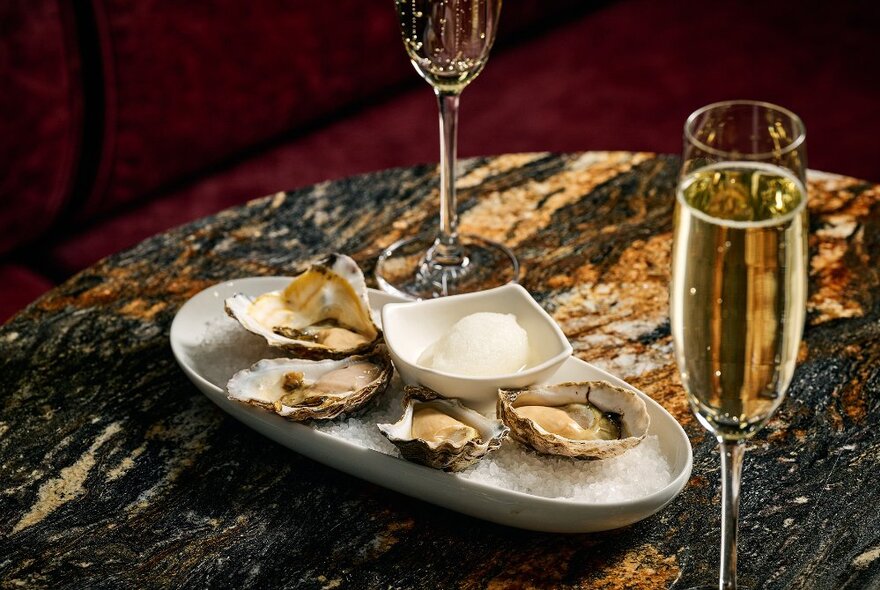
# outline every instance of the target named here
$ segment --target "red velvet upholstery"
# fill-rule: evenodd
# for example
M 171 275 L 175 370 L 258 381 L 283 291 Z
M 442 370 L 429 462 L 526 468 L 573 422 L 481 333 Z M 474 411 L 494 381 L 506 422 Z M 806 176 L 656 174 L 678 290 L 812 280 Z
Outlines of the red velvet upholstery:
M 802 116 L 808 131 L 809 166 L 880 182 L 880 51 L 877 47 L 877 32 L 880 27 L 880 2 L 805 3 L 788 0 L 704 2 L 696 0 L 673 2 L 631 0 L 614 4 L 531 44 L 511 51 L 485 69 L 485 85 L 468 99 L 469 113 L 481 113 L 490 120 L 481 122 L 492 136 L 470 135 L 474 149 L 487 152 L 536 150 L 623 149 L 680 153 L 684 119 L 697 107 L 716 101 L 734 98 L 762 99 L 785 106 Z M 527 72 L 525 79 L 511 82 L 514 70 Z
M 276 190 L 375 169 L 437 160 L 436 109 L 431 92 L 406 65 L 392 18 L 382 17 L 352 39 L 386 57 L 311 53 L 332 35 L 297 22 L 330 23 L 330 3 L 236 3 L 231 0 L 214 0 L 213 8 L 237 4 L 222 14 L 201 10 L 188 3 L 93 0 L 108 61 L 106 65 L 107 129 L 100 180 L 89 196 L 87 214 L 102 211 L 103 218 L 78 232 L 56 232 L 29 256 L 63 277 L 163 229 Z M 661 3 L 648 0 L 623 0 L 570 20 L 564 27 L 494 52 L 486 71 L 463 95 L 460 146 L 462 156 L 516 151 L 610 149 L 680 152 L 682 123 L 689 112 L 705 103 L 725 98 L 752 97 L 778 102 L 801 114 L 808 127 L 810 166 L 880 181 L 876 139 L 880 134 L 880 83 L 875 31 L 880 29 L 880 5 L 852 1 L 809 6 L 790 0 Z M 512 39 L 518 26 L 542 15 L 560 19 L 571 14 L 566 6 L 527 0 L 506 2 L 501 31 Z M 51 215 L 44 206 L 8 221 L 9 202 L 2 202 L 0 220 L 24 235 Z M 48 175 L 55 174 L 57 161 L 43 156 L 29 169 Z M 13 174 L 2 177 L 2 196 L 6 199 L 8 178 L 18 178 L 22 159 L 14 160 Z M 378 83 L 379 75 L 388 86 L 405 79 L 412 85 L 404 93 Z M 351 2 L 356 15 L 376 4 L 339 0 L 334 7 Z M 297 85 L 296 68 L 316 68 Z M 0 136 L 0 148 L 9 151 L 16 143 Z M 255 32 L 273 18 L 265 40 Z M 355 25 L 344 16 L 334 32 Z M 8 42 L 9 19 L 4 17 L 4 51 Z M 359 111 L 353 107 L 371 102 L 375 105 Z M 8 50 L 0 67 L 9 68 Z M 379 59 L 375 70 L 367 57 Z
M 677 153 L 681 148 L 681 130 L 685 117 L 701 104 L 736 96 L 756 97 L 778 102 L 802 114 L 808 127 L 810 164 L 814 167 L 880 180 L 880 166 L 873 143 L 880 132 L 876 109 L 880 92 L 875 79 L 855 66 L 859 63 L 876 68 L 876 58 L 859 51 L 872 45 L 870 25 L 877 17 L 857 19 L 829 8 L 818 21 L 801 11 L 783 10 L 779 4 L 767 4 L 767 20 L 755 20 L 752 6 L 722 5 L 726 23 L 737 23 L 735 30 L 694 35 L 718 25 L 717 14 L 698 10 L 695 3 L 678 7 L 641 0 L 619 3 L 537 39 L 493 56 L 484 73 L 463 94 L 459 152 L 464 156 L 519 151 L 606 149 L 650 150 Z M 71 273 L 165 228 L 274 191 L 364 171 L 437 160 L 436 106 L 427 85 L 423 84 L 395 98 L 261 154 L 126 213 L 59 244 L 51 253 L 54 266 Z M 840 40 L 818 52 L 798 50 L 813 46 L 821 34 Z M 738 36 L 753 40 L 749 43 L 733 43 Z M 787 35 L 770 34 L 781 26 Z
M 98 178 L 83 214 L 109 211 L 178 179 L 189 176 L 297 128 L 314 124 L 344 108 L 380 95 L 404 81 L 412 81 L 412 70 L 403 51 L 391 0 L 335 0 L 331 2 L 296 0 L 173 2 L 166 0 L 92 0 L 101 39 L 105 81 L 105 132 Z M 511 1 L 505 25 L 508 34 L 540 15 L 540 0 Z M 560 9 L 576 2 L 556 0 Z
M 407 65 L 399 51 L 390 51 L 398 42 L 393 18 L 385 19 L 366 2 L 355 0 L 332 2 L 273 0 L 254 2 L 227 0 L 196 2 L 93 0 L 100 31 L 105 73 L 106 128 L 103 159 L 99 180 L 90 197 L 86 214 L 108 209 L 246 149 L 339 108 L 356 92 L 368 95 L 404 77 Z
M 21 265 L 0 263 L 0 284 L 7 286 L 0 298 L 0 325 L 14 314 L 52 287 L 53 283 L 47 278 Z
M 79 70 L 79 55 L 74 37 L 73 24 L 67 3 L 59 0 L 4 0 L 0 6 L 0 133 L 0 254 L 45 230 L 56 217 L 71 191 L 79 150 L 82 120 L 82 106 Z
M 436 104 L 426 85 L 410 91 L 398 98 L 331 125 L 321 130 L 246 160 L 234 166 L 124 212 L 56 244 L 49 252 L 51 265 L 63 273 L 75 272 L 114 252 L 131 246 L 159 231 L 275 191 L 280 187 L 292 188 L 354 173 L 437 159 Z M 471 136 L 471 130 L 465 129 L 463 135 Z

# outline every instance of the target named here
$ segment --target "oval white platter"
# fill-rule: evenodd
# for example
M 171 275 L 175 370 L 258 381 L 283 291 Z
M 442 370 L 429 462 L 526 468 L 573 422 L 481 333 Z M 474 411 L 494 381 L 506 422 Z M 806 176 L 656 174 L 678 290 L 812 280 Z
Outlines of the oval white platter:
M 684 488 L 692 469 L 692 449 L 688 438 L 678 422 L 656 402 L 609 373 L 573 357 L 568 359 L 552 378 L 550 382 L 602 380 L 633 389 L 645 400 L 651 419 L 649 434 L 656 435 L 672 473 L 671 483 L 651 494 L 631 501 L 598 503 L 533 495 L 462 478 L 454 474 L 439 471 L 370 449 L 317 430 L 305 424 L 294 423 L 267 411 L 227 400 L 224 381 L 220 383 L 211 364 L 226 363 L 222 370 L 229 374 L 248 367 L 254 360 L 242 358 L 236 366 L 229 366 L 229 350 L 215 353 L 203 343 L 206 327 L 224 316 L 223 300 L 238 292 L 254 295 L 285 287 L 291 278 L 277 277 L 252 277 L 221 283 L 200 292 L 182 306 L 172 323 L 170 337 L 172 349 L 178 363 L 190 380 L 213 402 L 230 415 L 265 436 L 316 461 L 376 484 L 428 502 L 493 522 L 526 529 L 551 532 L 592 532 L 622 527 L 651 516 L 669 503 Z M 382 306 L 402 299 L 376 290 L 369 290 L 370 302 L 377 318 Z

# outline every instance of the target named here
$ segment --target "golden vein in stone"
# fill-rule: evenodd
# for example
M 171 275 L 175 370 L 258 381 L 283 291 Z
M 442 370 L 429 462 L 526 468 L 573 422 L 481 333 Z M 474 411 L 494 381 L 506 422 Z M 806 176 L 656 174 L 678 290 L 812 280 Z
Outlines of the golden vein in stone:
M 460 217 L 460 230 L 464 233 L 473 233 L 488 239 L 496 240 L 512 247 L 548 226 L 555 212 L 578 201 L 587 193 L 650 157 L 650 154 L 621 152 L 590 152 L 582 155 L 566 169 L 544 180 L 531 180 L 502 192 L 497 191 L 490 194 Z
M 121 460 L 119 464 L 109 470 L 106 477 L 107 481 L 113 481 L 124 475 L 127 472 L 134 466 L 134 462 L 144 451 L 146 447 L 146 443 L 144 443 L 135 449 L 127 456 Z
M 625 378 L 635 377 L 664 367 L 672 363 L 671 340 L 668 336 L 646 344 L 639 341 L 639 336 L 653 332 L 668 318 L 668 271 L 671 234 L 667 232 L 652 237 L 648 240 L 636 240 L 621 255 L 618 261 L 599 279 L 599 272 L 588 263 L 576 271 L 577 279 L 576 286 L 556 297 L 556 307 L 553 316 L 570 340 L 577 356 Z
M 439 203 L 439 190 L 436 186 L 422 199 L 426 206 L 418 207 L 411 207 L 392 222 L 391 230 L 376 239 L 375 247 L 381 250 L 405 236 L 415 233 L 414 229 L 423 224 L 428 217 L 436 214 Z M 491 176 L 522 166 L 546 156 L 546 153 L 525 153 L 523 154 L 510 154 L 495 158 L 483 165 L 470 170 L 456 179 L 456 187 L 462 189 L 476 186 Z M 359 231 L 368 225 L 365 220 L 356 226 Z
M 456 178 L 456 187 L 460 189 L 465 188 L 470 188 L 478 185 L 491 176 L 521 167 L 547 156 L 548 152 L 537 152 L 535 153 L 521 153 L 507 154 L 500 156 L 494 158 L 485 164 L 475 168 Z
M 853 559 L 852 564 L 856 569 L 865 569 L 880 557 L 880 546 L 878 546 L 862 553 Z
M 155 423 L 145 434 L 147 441 L 155 441 L 160 444 L 164 442 L 169 444 L 160 451 L 160 456 L 167 457 L 165 461 L 165 474 L 162 479 L 140 494 L 136 500 L 125 508 L 135 514 L 148 507 L 153 497 L 169 487 L 189 468 L 193 465 L 198 457 L 209 448 L 207 441 L 221 420 L 204 399 L 192 398 L 193 406 L 187 410 L 171 417 L 166 421 Z
M 274 194 L 270 206 L 272 209 L 276 209 L 280 207 L 284 202 L 286 198 L 286 194 L 283 190 Z
M 809 208 L 810 215 L 820 227 L 810 239 L 811 249 L 815 253 L 810 262 L 810 276 L 815 286 L 807 303 L 808 310 L 815 315 L 809 320 L 813 326 L 837 319 L 863 316 L 865 312 L 860 303 L 852 295 L 859 291 L 850 284 L 861 279 L 851 271 L 847 258 L 854 255 L 866 262 L 871 258 L 864 250 L 864 221 L 880 198 L 880 191 L 875 187 L 865 190 L 857 190 L 858 181 L 839 177 L 817 179 L 811 178 Z
M 592 587 L 619 590 L 643 587 L 648 587 L 641 584 L 645 579 L 650 580 L 655 584 L 659 583 L 657 587 L 669 587 L 681 574 L 676 555 L 664 555 L 654 546 L 646 544 L 627 551 L 606 571 L 601 572 L 600 577 L 591 581 Z
M 122 426 L 117 422 L 113 422 L 97 437 L 87 451 L 73 464 L 61 470 L 58 477 L 47 480 L 39 488 L 37 501 L 13 528 L 11 533 L 16 533 L 41 521 L 61 506 L 85 493 L 84 483 L 95 462 L 95 453 L 105 442 L 120 431 Z

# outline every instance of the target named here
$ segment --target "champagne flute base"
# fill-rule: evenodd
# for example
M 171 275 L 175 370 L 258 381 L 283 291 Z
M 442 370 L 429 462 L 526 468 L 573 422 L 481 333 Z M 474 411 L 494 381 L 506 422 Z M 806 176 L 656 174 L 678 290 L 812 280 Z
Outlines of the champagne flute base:
M 383 251 L 377 262 L 375 274 L 378 285 L 385 292 L 413 299 L 428 299 L 483 290 L 520 280 L 520 271 L 518 262 L 512 251 L 504 245 L 472 235 L 459 235 L 462 257 L 456 264 L 442 263 L 431 258 L 435 241 L 435 236 L 423 235 L 398 241 Z

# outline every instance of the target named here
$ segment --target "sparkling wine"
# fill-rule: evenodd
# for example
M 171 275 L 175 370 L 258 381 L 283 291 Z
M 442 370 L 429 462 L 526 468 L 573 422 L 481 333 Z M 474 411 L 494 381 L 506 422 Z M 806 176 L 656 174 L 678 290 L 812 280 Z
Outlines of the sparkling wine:
M 479 74 L 486 63 L 494 39 L 501 6 L 501 0 L 395 0 L 401 32 L 406 50 L 415 68 L 422 77 L 440 91 L 458 93 Z
M 682 381 L 694 411 L 707 428 L 727 439 L 745 438 L 757 431 L 779 406 L 793 373 L 804 319 L 806 290 L 805 261 L 806 192 L 802 183 L 787 170 L 769 164 L 740 162 L 722 162 L 698 170 L 681 181 L 677 196 L 671 296 L 671 327 Z

